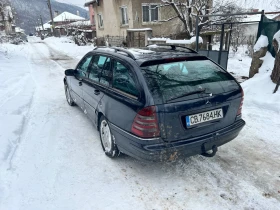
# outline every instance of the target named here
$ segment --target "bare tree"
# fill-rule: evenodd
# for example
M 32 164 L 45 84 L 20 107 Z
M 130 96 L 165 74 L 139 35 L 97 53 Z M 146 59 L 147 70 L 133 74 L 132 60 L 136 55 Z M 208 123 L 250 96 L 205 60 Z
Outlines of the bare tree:
M 12 30 L 12 23 L 14 19 L 14 18 L 11 5 L 10 2 L 10 0 L 0 0 L 0 21 L 2 21 L 3 22 L 5 26 L 5 30 L 6 34 L 10 34 Z
M 184 27 L 184 31 L 186 32 L 187 38 L 189 38 L 194 35 L 195 30 L 196 16 L 199 15 L 204 15 L 209 14 L 207 15 L 218 14 L 229 14 L 233 12 L 242 10 L 234 3 L 230 2 L 218 1 L 213 7 L 213 0 L 161 0 L 162 2 L 161 7 L 171 7 L 174 12 L 173 16 L 160 21 L 165 22 L 178 18 L 182 22 Z M 211 18 L 205 17 L 199 17 L 199 21 L 198 26 L 200 30 L 203 26 L 211 25 L 216 23 L 220 23 L 232 20 L 232 16 L 223 17 L 219 16 Z
M 5 6 L 10 5 L 10 1 L 8 0 L 0 0 L 0 11 L 1 9 L 1 12 L 4 7 Z
M 276 9 L 280 9 L 280 0 L 273 0 L 271 3 L 272 6 L 275 6 Z

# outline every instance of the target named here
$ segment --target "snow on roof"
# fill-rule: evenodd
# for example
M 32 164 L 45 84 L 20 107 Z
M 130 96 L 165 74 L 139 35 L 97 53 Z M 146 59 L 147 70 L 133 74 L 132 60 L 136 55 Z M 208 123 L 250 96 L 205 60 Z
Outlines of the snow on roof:
M 15 32 L 18 33 L 22 33 L 26 30 L 24 30 L 19 27 L 15 27 Z
M 64 12 L 62 13 L 53 19 L 55 23 L 56 22 L 70 21 L 74 21 L 85 20 L 85 18 L 81 17 L 71 13 L 67 12 Z M 50 20 L 49 22 L 51 22 Z
M 86 1 L 84 6 L 88 6 L 93 3 L 98 1 L 96 0 L 90 0 Z
M 45 23 L 44 25 L 43 23 L 44 30 L 51 28 L 51 25 L 49 23 Z M 36 27 L 36 30 L 43 30 L 41 25 L 40 27 Z
M 47 23 L 46 23 L 43 25 L 44 29 L 51 28 L 51 24 Z
M 73 28 L 71 27 L 76 28 L 78 27 L 79 28 L 83 28 L 85 25 L 85 27 L 90 26 L 92 25 L 90 21 L 88 20 L 84 21 L 79 21 L 73 22 L 69 24 L 60 25 L 55 27 L 56 28 L 64 28 L 68 27 L 66 28 Z
M 68 24 L 68 26 L 88 26 L 92 25 L 90 21 L 91 20 L 81 20 L 83 21 L 79 21 Z
M 78 31 L 85 32 L 93 32 L 93 30 L 90 30 L 78 29 Z
M 254 47 L 254 52 L 256 52 L 260 50 L 261 48 L 266 47 L 267 47 L 269 43 L 268 40 L 267 36 L 261 35 L 257 41 Z

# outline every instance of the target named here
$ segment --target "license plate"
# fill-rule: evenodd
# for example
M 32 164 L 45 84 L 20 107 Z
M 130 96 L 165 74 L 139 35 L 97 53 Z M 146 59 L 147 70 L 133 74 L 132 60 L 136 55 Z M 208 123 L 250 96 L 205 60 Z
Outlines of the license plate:
M 206 122 L 218 119 L 223 118 L 223 113 L 222 109 L 216 109 L 211 111 L 200 113 L 188 116 L 186 116 L 186 121 L 187 127 L 198 124 L 205 122 Z

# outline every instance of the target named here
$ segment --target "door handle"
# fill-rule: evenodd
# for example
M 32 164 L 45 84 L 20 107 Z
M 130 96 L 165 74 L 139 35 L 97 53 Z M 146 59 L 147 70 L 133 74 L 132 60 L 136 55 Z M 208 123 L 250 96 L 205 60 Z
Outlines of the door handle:
M 94 90 L 94 94 L 97 95 L 101 94 L 100 93 L 100 91 L 98 90 Z
M 82 86 L 82 82 L 80 80 L 79 85 L 80 86 Z

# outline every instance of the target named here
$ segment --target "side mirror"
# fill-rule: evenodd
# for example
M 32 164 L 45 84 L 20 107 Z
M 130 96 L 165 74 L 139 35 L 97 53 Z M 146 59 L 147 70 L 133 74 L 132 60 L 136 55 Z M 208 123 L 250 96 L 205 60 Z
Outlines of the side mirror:
M 68 69 L 66 70 L 65 71 L 65 75 L 68 76 L 74 76 L 75 75 L 75 71 L 77 71 L 72 69 Z

